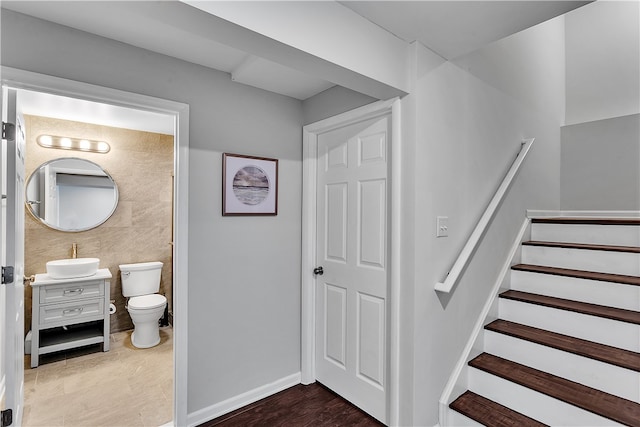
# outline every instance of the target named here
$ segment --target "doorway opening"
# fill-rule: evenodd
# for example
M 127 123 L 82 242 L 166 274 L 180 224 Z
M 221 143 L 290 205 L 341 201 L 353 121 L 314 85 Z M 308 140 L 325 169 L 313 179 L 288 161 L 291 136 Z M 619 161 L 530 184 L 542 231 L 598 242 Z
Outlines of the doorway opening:
M 92 322 L 75 323 L 86 311 L 73 317 L 66 326 L 39 329 L 32 320 L 41 309 L 50 310 L 51 306 L 33 302 L 47 287 L 25 286 L 25 331 L 29 331 L 25 345 L 26 358 L 32 368 L 25 370 L 25 412 L 22 425 L 82 423 L 84 419 L 108 421 L 117 415 L 108 408 L 118 408 L 117 418 L 126 424 L 165 424 L 173 419 L 172 408 L 173 369 L 171 317 L 173 313 L 172 255 L 173 117 L 25 90 L 16 93 L 25 120 L 27 189 L 44 189 L 28 195 L 25 223 L 25 276 L 44 274 L 46 261 L 74 257 L 99 259 L 99 268 L 111 272 L 110 284 L 109 347 L 99 344 L 76 347 L 44 354 L 54 344 L 88 332 Z M 123 293 L 119 264 L 162 261 L 158 293 L 167 299 L 167 308 L 161 320 L 160 345 L 137 352 L 131 341 L 133 325 Z M 111 147 L 105 154 L 65 148 L 59 149 L 39 145 L 48 134 L 83 141 L 101 141 Z M 55 401 L 72 400 L 86 409 L 81 414 Z M 102 331 L 98 330 L 96 339 L 102 339 Z M 50 321 L 40 316 L 40 323 Z
M 154 231 L 157 236 L 155 247 L 164 246 L 160 252 L 147 251 L 156 260 L 164 252 L 163 286 L 161 290 L 169 302 L 167 311 L 161 321 L 174 325 L 161 327 L 161 344 L 171 380 L 163 385 L 143 383 L 151 387 L 165 387 L 165 400 L 168 394 L 169 417 L 165 420 L 155 419 L 150 424 L 181 424 L 186 420 L 186 365 L 178 362 L 186 358 L 186 310 L 179 309 L 179 303 L 186 300 L 186 280 L 187 196 L 188 105 L 55 78 L 3 67 L 3 86 L 17 88 L 27 120 L 27 134 L 30 126 L 51 126 L 53 130 L 68 129 L 69 124 L 100 132 L 119 134 L 124 139 L 137 135 L 142 140 L 137 144 L 129 143 L 129 155 L 107 167 L 111 175 L 116 177 L 115 169 L 121 168 L 120 179 L 126 180 L 128 175 L 134 175 L 134 182 L 120 187 L 121 195 L 129 194 L 129 203 L 119 202 L 124 211 L 119 218 L 117 208 L 110 225 L 108 220 L 98 228 L 77 233 L 70 233 L 53 230 L 65 239 L 82 240 L 82 234 L 90 235 L 84 242 L 84 257 L 99 252 L 103 254 L 119 253 L 121 258 L 99 265 L 112 271 L 111 299 L 121 317 L 120 321 L 111 320 L 111 344 L 121 341 L 120 350 L 124 351 L 130 342 L 130 331 L 126 324 L 129 318 L 120 287 L 114 286 L 120 279 L 118 264 L 153 260 L 132 259 L 132 254 L 140 250 L 131 247 L 127 253 L 127 239 L 149 240 Z M 157 154 L 162 143 L 164 147 L 164 166 L 167 170 L 164 187 L 156 191 L 157 200 L 166 202 L 160 213 L 144 208 L 136 212 L 144 185 L 144 177 L 149 176 L 148 181 L 157 181 Z M 49 258 L 42 248 L 52 242 L 38 242 L 38 238 L 27 240 L 27 245 L 34 244 L 36 257 Z M 117 235 L 118 243 L 110 243 L 96 231 L 102 227 Z M 111 376 L 124 376 L 135 381 L 136 372 L 114 368 Z M 129 344 L 131 350 L 148 362 L 153 350 L 135 348 Z M 52 394 L 60 394 L 60 388 L 74 388 L 52 380 L 49 384 Z M 147 230 L 127 230 L 122 221 L 147 225 Z M 114 415 L 122 423 L 122 401 L 114 404 Z M 64 114 L 62 105 L 67 102 L 76 107 L 70 110 L 76 114 Z M 27 224 L 25 228 L 48 229 L 34 219 L 31 225 Z M 95 371 L 95 360 L 86 362 L 86 372 Z M 94 403 L 101 411 L 105 412 L 105 402 L 97 398 Z M 123 354 L 104 352 L 105 359 L 119 357 Z M 140 401 L 125 398 L 124 403 L 140 406 Z M 99 379 L 93 378 L 90 382 L 95 382 L 93 389 L 103 387 Z M 94 163 L 104 162 L 105 157 L 95 154 Z M 116 388 L 112 393 L 122 399 L 123 391 Z M 77 157 L 78 153 L 65 152 L 57 155 Z M 27 264 L 32 253 L 27 246 L 25 253 Z M 83 257 L 83 244 L 78 244 L 75 248 Z M 27 143 L 31 144 L 38 135 L 29 135 Z M 45 272 L 26 269 L 26 275 Z M 30 396 L 28 389 L 24 399 L 28 408 Z M 25 332 L 30 329 L 30 323 L 25 321 Z M 131 155 L 131 150 L 137 151 L 138 157 Z M 80 357 L 91 357 L 91 350 L 88 346 L 89 354 Z M 53 113 L 45 112 L 53 105 Z M 4 337 L 12 332 L 3 330 Z M 146 387 L 141 394 L 146 393 L 151 389 Z M 82 377 L 74 381 L 83 382 Z M 121 307 L 116 306 L 119 298 Z M 117 346 L 111 345 L 112 352 Z M 131 171 L 142 172 L 137 175 Z M 179 352 L 172 349 L 184 349 Z

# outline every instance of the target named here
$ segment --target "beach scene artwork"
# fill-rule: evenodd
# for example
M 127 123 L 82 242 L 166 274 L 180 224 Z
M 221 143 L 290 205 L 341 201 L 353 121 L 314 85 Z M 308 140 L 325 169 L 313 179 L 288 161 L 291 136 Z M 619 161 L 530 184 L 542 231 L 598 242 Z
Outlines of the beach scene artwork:
M 256 166 L 250 165 L 242 168 L 237 171 L 234 177 L 232 186 L 234 195 L 238 201 L 246 205 L 253 206 L 258 205 L 264 201 L 269 194 L 270 188 L 269 179 L 264 170 Z
M 226 153 L 223 153 L 223 191 L 222 216 L 247 215 L 277 215 L 278 207 L 277 201 L 278 197 L 278 159 L 274 159 Z

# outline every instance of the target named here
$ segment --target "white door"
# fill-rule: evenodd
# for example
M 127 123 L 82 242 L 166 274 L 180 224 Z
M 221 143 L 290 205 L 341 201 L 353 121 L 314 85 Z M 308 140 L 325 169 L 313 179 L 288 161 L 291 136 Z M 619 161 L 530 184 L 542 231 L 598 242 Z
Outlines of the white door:
M 3 249 L 3 266 L 13 266 L 13 282 L 4 284 L 5 305 L 2 335 L 4 339 L 3 369 L 5 374 L 5 396 L 3 410 L 11 409 L 13 418 L 12 423 L 6 425 L 20 425 L 22 417 L 24 374 L 24 282 L 24 211 L 25 137 L 24 122 L 17 106 L 17 95 L 16 90 L 3 88 L 3 121 L 14 125 L 14 135 L 9 135 L 1 141 L 6 147 L 6 168 L 3 163 L 3 180 L 6 184 L 6 219 L 6 228 L 3 233 L 2 245 Z
M 317 380 L 382 422 L 387 422 L 388 311 L 388 183 L 387 179 L 391 118 L 387 115 L 343 127 L 318 135 L 317 172 L 317 232 L 316 265 L 323 270 L 316 275 L 316 357 L 316 376 Z

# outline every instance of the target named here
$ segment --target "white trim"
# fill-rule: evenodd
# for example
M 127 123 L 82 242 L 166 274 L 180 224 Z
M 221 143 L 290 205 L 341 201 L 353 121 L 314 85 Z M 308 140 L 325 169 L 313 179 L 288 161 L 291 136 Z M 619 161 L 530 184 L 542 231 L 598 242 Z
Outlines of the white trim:
M 1 379 L 0 377 L 0 402 L 4 402 L 6 387 L 6 375 L 3 375 Z
M 302 265 L 301 314 L 301 383 L 306 384 L 314 383 L 316 378 L 315 365 L 315 280 L 311 272 L 315 268 L 316 250 L 315 240 L 316 230 L 316 206 L 315 189 L 317 185 L 317 133 L 312 132 L 306 125 L 303 129 L 303 194 L 302 227 L 302 252 L 301 261 Z
M 188 427 L 200 425 L 223 415 L 248 405 L 296 385 L 300 383 L 301 373 L 296 373 L 259 387 L 208 407 L 189 414 L 187 423 Z
M 301 366 L 301 382 L 306 385 L 316 381 L 315 363 L 315 279 L 312 273 L 316 257 L 316 201 L 317 135 L 350 124 L 389 114 L 391 114 L 391 161 L 389 175 L 391 182 L 391 216 L 389 233 L 390 241 L 389 306 L 389 330 L 388 350 L 389 360 L 387 397 L 388 401 L 387 418 L 389 425 L 397 425 L 399 421 L 399 353 L 400 307 L 399 290 L 401 278 L 400 260 L 401 236 L 400 232 L 401 220 L 401 134 L 400 99 L 394 98 L 390 100 L 376 102 L 324 120 L 303 127 L 303 201 L 302 224 L 302 267 Z
M 443 426 L 449 426 L 449 405 L 456 397 L 467 389 L 466 376 L 462 374 L 467 367 L 468 361 L 477 354 L 472 355 L 472 351 L 476 346 L 481 332 L 482 332 L 492 308 L 496 302 L 499 292 L 505 281 L 522 243 L 530 226 L 530 219 L 526 217 L 515 239 L 505 262 L 475 324 L 468 341 L 444 389 L 439 401 L 439 424 Z
M 389 389 L 389 396 L 388 417 L 389 425 L 395 426 L 400 424 L 400 405 L 399 401 L 400 391 L 400 318 L 401 307 L 400 288 L 402 281 L 402 274 L 401 264 L 402 256 L 401 252 L 402 244 L 402 188 L 401 173 L 402 169 L 401 106 L 400 100 L 396 100 L 391 106 L 392 134 L 391 157 L 391 228 L 390 232 L 391 240 L 390 261 L 391 265 L 390 280 L 390 324 L 389 375 L 388 379 Z
M 596 211 L 582 210 L 578 211 L 570 210 L 527 210 L 527 216 L 530 218 L 559 217 L 570 217 L 593 218 L 640 218 L 640 211 Z
M 174 309 L 174 408 L 173 412 L 175 425 L 185 425 L 187 420 L 188 360 L 188 252 L 189 138 L 189 105 L 182 103 L 50 76 L 2 66 L 1 70 L 2 84 L 15 88 L 41 92 L 115 105 L 174 116 L 175 124 L 174 153 L 174 173 L 176 181 L 174 199 Z
M 391 112 L 393 105 L 400 100 L 398 98 L 394 98 L 386 101 L 378 101 L 320 121 L 304 126 L 303 131 L 315 134 L 323 133 L 354 123 L 385 115 Z

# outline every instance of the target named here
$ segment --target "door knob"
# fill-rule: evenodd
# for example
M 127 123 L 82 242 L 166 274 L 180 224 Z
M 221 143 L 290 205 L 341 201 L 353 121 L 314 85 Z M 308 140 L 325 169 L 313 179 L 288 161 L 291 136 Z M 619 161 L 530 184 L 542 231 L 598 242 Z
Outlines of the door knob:
M 324 271 L 322 266 L 321 266 L 314 268 L 313 272 L 315 276 L 316 275 L 323 275 Z

